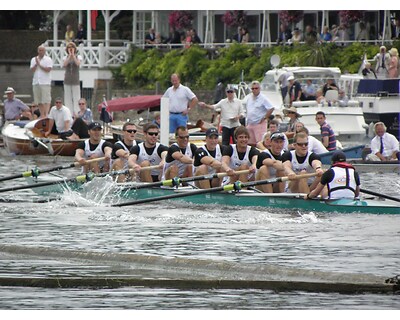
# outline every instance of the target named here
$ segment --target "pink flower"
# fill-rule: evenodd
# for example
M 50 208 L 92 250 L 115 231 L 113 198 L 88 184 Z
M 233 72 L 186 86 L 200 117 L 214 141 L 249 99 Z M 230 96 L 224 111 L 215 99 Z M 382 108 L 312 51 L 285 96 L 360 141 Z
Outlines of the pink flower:
M 279 11 L 279 17 L 281 21 L 287 24 L 293 24 L 297 23 L 302 20 L 304 15 L 303 11 L 294 10 L 290 11 L 284 10 L 283 11 Z
M 346 25 L 357 22 L 363 21 L 364 17 L 365 11 L 353 10 L 342 10 L 338 12 L 342 23 Z
M 188 28 L 192 26 L 193 16 L 189 11 L 173 11 L 169 16 L 169 25 L 174 28 L 177 29 L 184 29 Z
M 224 24 L 229 27 L 234 27 L 245 26 L 246 24 L 246 20 L 247 16 L 245 12 L 242 10 L 235 10 L 233 11 L 226 11 L 222 18 L 221 19 Z

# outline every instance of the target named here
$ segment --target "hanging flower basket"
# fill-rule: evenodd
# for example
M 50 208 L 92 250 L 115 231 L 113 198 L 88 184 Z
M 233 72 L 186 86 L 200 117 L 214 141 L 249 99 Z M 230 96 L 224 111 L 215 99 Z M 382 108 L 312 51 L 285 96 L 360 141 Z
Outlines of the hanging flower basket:
M 224 15 L 223 15 L 221 19 L 224 24 L 229 27 L 242 27 L 246 26 L 246 21 L 247 17 L 246 13 L 242 10 L 235 10 L 233 11 L 226 11 Z
M 193 15 L 188 11 L 173 11 L 169 16 L 169 25 L 175 29 L 177 30 L 190 28 L 192 25 L 193 19 Z
M 365 11 L 353 10 L 342 10 L 340 11 L 339 12 L 339 16 L 342 24 L 349 25 L 353 23 L 364 21 Z
M 295 24 L 299 22 L 303 19 L 304 15 L 304 13 L 303 11 L 295 10 L 289 10 L 291 11 L 285 10 L 283 10 L 278 12 L 280 20 L 286 24 Z

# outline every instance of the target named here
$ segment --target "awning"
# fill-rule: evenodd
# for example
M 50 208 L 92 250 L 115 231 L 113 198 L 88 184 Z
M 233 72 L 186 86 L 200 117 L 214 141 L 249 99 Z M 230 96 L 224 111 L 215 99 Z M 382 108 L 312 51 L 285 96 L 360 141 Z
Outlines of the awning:
M 110 112 L 124 111 L 133 110 L 138 110 L 136 111 L 145 110 L 151 108 L 160 107 L 160 103 L 162 95 L 144 95 L 142 96 L 137 96 L 124 98 L 120 98 L 106 101 Z M 98 106 L 98 110 L 100 113 L 103 103 L 99 103 Z

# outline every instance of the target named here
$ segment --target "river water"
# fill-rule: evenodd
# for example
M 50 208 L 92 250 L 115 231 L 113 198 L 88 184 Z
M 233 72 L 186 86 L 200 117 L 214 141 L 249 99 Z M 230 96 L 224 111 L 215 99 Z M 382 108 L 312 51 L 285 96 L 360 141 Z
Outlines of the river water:
M 400 274 L 400 215 L 345 214 L 287 211 L 243 209 L 224 207 L 204 207 L 175 203 L 154 203 L 129 207 L 109 207 L 98 193 L 83 198 L 71 192 L 65 192 L 61 199 L 45 203 L 37 203 L 38 197 L 30 190 L 0 193 L 0 247 L 12 247 L 18 252 L 0 252 L 0 278 L 16 279 L 34 277 L 46 279 L 54 277 L 108 277 L 126 275 L 148 278 L 153 274 L 142 265 L 138 268 L 108 261 L 77 259 L 74 254 L 87 253 L 123 255 L 127 253 L 160 258 L 181 258 L 188 262 L 183 273 L 196 277 L 193 267 L 197 261 L 210 261 L 203 266 L 210 277 L 216 276 L 213 269 L 207 270 L 207 264 L 223 262 L 247 266 L 262 266 L 266 264 L 302 270 L 367 274 L 388 278 Z M 279 292 L 262 289 L 230 289 L 129 286 L 108 289 L 94 286 L 63 288 L 24 286 L 8 286 L 3 283 L 0 287 L 0 309 L 131 309 L 135 310 L 222 309 L 264 310 L 269 309 L 400 309 L 400 296 L 391 294 L 348 294 L 295 291 Z M 71 162 L 71 158 L 23 157 L 16 158 L 1 156 L 0 176 L 7 176 L 31 169 L 37 164 L 42 169 Z M 361 175 L 363 188 L 398 197 L 400 193 L 399 175 L 395 173 L 366 173 Z M 0 188 L 26 182 L 17 179 L 0 183 Z M 78 169 L 69 169 L 59 173 L 72 177 L 78 174 Z M 60 256 L 48 255 L 39 248 L 47 248 L 60 252 Z M 32 250 L 32 255 L 17 253 L 27 248 Z

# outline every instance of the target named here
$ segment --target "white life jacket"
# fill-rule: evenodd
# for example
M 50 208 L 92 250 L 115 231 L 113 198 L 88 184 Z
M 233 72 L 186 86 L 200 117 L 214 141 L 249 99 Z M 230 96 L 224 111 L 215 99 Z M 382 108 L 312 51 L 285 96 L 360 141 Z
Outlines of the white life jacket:
M 347 198 L 354 199 L 355 195 L 355 191 L 357 186 L 355 178 L 355 170 L 350 167 L 345 167 L 347 168 L 336 166 L 332 166 L 331 168 L 334 172 L 334 177 L 332 181 L 327 184 L 329 197 L 330 199 L 334 199 Z

